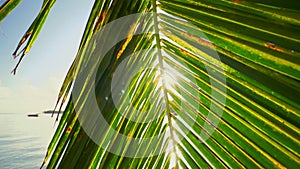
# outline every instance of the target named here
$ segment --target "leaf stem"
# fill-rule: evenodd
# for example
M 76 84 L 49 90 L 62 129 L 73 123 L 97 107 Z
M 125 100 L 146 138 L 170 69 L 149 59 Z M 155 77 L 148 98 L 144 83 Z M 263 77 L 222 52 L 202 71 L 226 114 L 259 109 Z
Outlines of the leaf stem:
M 160 41 L 159 29 L 158 25 L 159 25 L 158 21 L 157 12 L 157 7 L 156 0 L 152 0 L 153 12 L 154 28 L 155 34 L 154 34 L 156 41 L 157 52 L 159 64 L 160 71 L 162 83 L 163 93 L 166 106 L 166 110 L 168 121 L 168 122 L 170 129 L 170 134 L 171 140 L 172 140 L 174 145 L 172 145 L 173 147 L 173 153 L 175 153 L 175 168 L 179 168 L 178 163 L 178 158 L 176 152 L 176 141 L 174 135 L 174 129 L 172 123 L 172 114 L 171 116 L 169 101 L 167 87 L 165 78 L 164 73 L 163 57 L 162 55 Z

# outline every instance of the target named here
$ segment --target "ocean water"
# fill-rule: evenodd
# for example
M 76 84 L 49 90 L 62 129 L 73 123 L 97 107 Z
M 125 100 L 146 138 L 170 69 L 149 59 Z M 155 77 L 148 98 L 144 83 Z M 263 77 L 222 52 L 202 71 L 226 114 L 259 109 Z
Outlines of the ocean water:
M 3 114 L 0 114 L 0 169 L 30 169 L 39 168 L 43 161 L 46 151 L 48 144 L 49 143 L 57 125 L 58 124 L 54 125 L 55 118 L 51 118 L 51 115 L 43 114 L 39 117 L 29 117 L 25 114 L 20 114 L 7 113 Z

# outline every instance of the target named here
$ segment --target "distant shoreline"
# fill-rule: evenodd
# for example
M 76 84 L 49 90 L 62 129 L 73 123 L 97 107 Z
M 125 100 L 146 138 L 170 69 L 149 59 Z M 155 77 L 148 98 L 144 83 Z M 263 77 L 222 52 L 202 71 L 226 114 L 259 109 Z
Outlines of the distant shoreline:
M 42 113 L 47 114 L 53 114 L 51 113 L 55 114 L 62 113 L 62 111 L 58 112 L 60 111 L 47 110 L 49 111 L 45 111 Z
M 29 117 L 40 117 L 42 113 L 43 114 L 52 114 L 50 115 L 55 114 L 62 113 L 62 110 L 61 112 L 57 111 L 47 110 L 49 111 L 45 111 L 41 113 L 31 113 L 26 115 Z

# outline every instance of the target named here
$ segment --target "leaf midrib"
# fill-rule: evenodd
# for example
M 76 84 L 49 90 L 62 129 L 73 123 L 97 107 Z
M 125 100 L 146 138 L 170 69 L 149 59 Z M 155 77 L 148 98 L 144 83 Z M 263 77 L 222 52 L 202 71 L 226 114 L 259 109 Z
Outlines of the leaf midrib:
M 156 43 L 158 60 L 159 61 L 160 75 L 162 81 L 162 85 L 163 95 L 166 106 L 166 108 L 165 108 L 168 120 L 168 125 L 170 129 L 170 137 L 173 142 L 174 145 L 172 145 L 173 147 L 173 151 L 175 154 L 175 168 L 177 168 L 179 167 L 177 161 L 178 161 L 178 157 L 176 151 L 176 141 L 174 135 L 174 129 L 172 123 L 172 119 L 171 115 L 169 102 L 168 93 L 164 76 L 164 69 L 162 52 L 161 51 L 160 38 L 158 25 L 157 8 L 156 0 L 152 0 L 151 2 L 153 7 L 153 14 L 154 30 L 154 34 Z

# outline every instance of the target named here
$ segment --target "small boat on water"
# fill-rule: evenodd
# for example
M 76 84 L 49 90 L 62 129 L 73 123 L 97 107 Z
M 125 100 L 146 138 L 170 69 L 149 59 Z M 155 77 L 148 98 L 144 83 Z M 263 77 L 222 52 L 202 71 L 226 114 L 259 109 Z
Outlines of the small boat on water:
M 37 114 L 29 114 L 26 116 L 31 117 L 38 117 L 40 115 L 36 113 Z

